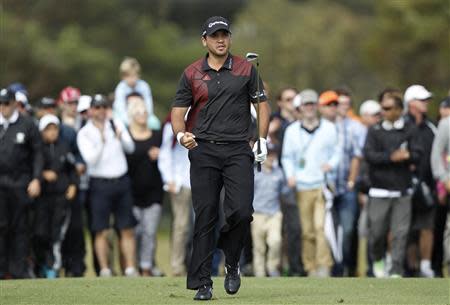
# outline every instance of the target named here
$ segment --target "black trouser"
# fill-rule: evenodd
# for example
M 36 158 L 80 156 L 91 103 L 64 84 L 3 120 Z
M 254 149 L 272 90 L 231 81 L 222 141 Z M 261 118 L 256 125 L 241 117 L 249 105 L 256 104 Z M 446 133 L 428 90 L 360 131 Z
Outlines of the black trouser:
M 28 196 L 26 190 L 26 186 L 20 187 L 6 187 L 0 186 L 0 280 L 8 273 L 14 278 L 28 278 L 28 272 L 27 257 L 29 254 L 29 242 L 27 222 L 29 204 L 31 200 Z
M 439 204 L 436 208 L 436 214 L 434 232 L 433 250 L 432 259 L 432 265 L 435 272 L 436 277 L 442 277 L 442 269 L 444 258 L 444 234 L 447 216 L 448 206 L 446 205 L 443 206 Z
M 80 277 L 84 275 L 85 267 L 84 258 L 86 253 L 83 229 L 83 219 L 82 214 L 87 196 L 88 191 L 79 191 L 76 200 L 70 204 L 71 214 L 70 224 L 65 237 L 62 250 L 63 260 L 63 264 L 66 274 L 76 277 Z
M 299 276 L 304 273 L 301 256 L 301 230 L 299 212 L 294 192 L 293 192 L 286 196 L 282 196 L 281 210 L 283 214 L 283 234 L 285 238 L 286 245 L 289 268 L 289 275 L 294 276 Z
M 225 263 L 234 267 L 238 264 L 239 259 L 252 218 L 253 208 L 254 177 L 253 166 L 254 157 L 248 142 L 238 142 L 222 145 L 199 141 L 197 147 L 189 151 L 189 158 L 191 162 L 190 175 L 195 219 L 192 257 L 188 272 L 187 283 L 187 289 L 197 289 L 203 285 L 212 285 L 211 275 L 212 261 L 216 242 L 215 233 L 215 228 L 218 222 L 219 203 L 220 191 L 224 185 L 225 191 L 224 205 L 225 225 L 221 228 L 217 247 L 222 249 L 225 255 Z
M 61 245 L 70 222 L 70 208 L 64 194 L 45 194 L 37 200 L 35 208 L 35 216 L 34 249 L 38 266 L 52 268 L 58 270 L 61 266 Z

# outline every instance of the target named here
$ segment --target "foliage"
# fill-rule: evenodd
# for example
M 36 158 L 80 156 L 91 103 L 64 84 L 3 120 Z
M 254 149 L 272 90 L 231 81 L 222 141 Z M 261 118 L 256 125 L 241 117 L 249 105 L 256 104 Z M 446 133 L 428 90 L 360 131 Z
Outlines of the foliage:
M 311 87 L 319 91 L 346 84 L 353 90 L 356 102 L 373 97 L 386 85 L 404 88 L 413 83 L 420 83 L 430 88 L 438 99 L 442 98 L 450 87 L 450 32 L 449 28 L 450 10 L 447 0 L 383 0 L 377 1 L 363 0 L 228 0 L 150 0 L 76 0 L 56 1 L 0 0 L 0 85 L 4 86 L 14 81 L 21 81 L 28 87 L 33 100 L 45 95 L 56 95 L 66 85 L 79 86 L 85 94 L 112 92 L 119 79 L 118 66 L 125 55 L 137 57 L 143 68 L 143 78 L 149 82 L 153 90 L 157 115 L 164 117 L 174 95 L 179 77 L 186 65 L 205 53 L 199 42 L 199 29 L 206 16 L 223 14 L 233 21 L 233 53 L 243 55 L 250 50 L 261 54 L 261 74 L 269 84 L 273 94 L 282 87 L 292 85 L 300 89 Z

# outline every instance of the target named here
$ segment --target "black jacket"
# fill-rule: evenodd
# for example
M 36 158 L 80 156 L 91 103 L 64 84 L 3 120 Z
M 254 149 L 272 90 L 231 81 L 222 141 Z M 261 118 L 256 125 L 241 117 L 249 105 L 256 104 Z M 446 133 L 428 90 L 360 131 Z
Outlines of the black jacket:
M 48 182 L 42 179 L 43 183 L 42 188 L 43 195 L 50 194 L 63 194 L 67 189 L 70 184 L 77 185 L 77 177 L 75 169 L 75 157 L 70 151 L 69 146 L 61 140 L 59 140 L 55 143 L 49 144 L 45 143 L 43 146 L 44 164 L 44 170 L 50 170 L 55 171 L 58 177 L 55 182 Z
M 369 128 L 364 149 L 364 157 L 369 165 L 369 174 L 371 187 L 404 192 L 411 187 L 412 174 L 411 169 L 411 164 L 418 164 L 422 154 L 420 139 L 417 134 L 417 129 L 415 125 L 410 122 L 405 121 L 402 128 L 388 130 L 384 128 L 382 122 Z M 410 153 L 410 160 L 403 162 L 395 163 L 390 160 L 391 153 L 403 145 L 406 146 Z
M 434 180 L 431 168 L 431 154 L 433 142 L 435 135 L 436 131 L 436 127 L 426 116 L 420 125 L 416 125 L 417 129 L 417 134 L 420 140 L 422 152 L 422 155 L 420 161 L 417 166 L 417 170 L 415 172 L 416 176 L 422 181 L 426 182 L 429 187 L 433 190 L 435 185 L 435 180 Z M 410 115 L 406 115 L 405 118 L 408 121 L 415 124 L 415 119 Z
M 41 177 L 43 165 L 42 144 L 40 135 L 36 126 L 31 118 L 25 117 L 19 114 L 17 121 L 9 125 L 5 133 L 0 125 L 0 186 L 23 186 L 29 183 L 31 179 Z

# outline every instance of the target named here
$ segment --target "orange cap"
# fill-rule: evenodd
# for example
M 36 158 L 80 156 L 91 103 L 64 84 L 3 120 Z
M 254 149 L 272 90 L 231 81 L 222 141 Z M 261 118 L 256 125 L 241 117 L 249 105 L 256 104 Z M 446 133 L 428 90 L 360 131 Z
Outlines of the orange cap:
M 329 90 L 322 93 L 319 97 L 319 105 L 324 106 L 324 105 L 328 105 L 333 102 L 338 102 L 338 94 L 334 91 Z

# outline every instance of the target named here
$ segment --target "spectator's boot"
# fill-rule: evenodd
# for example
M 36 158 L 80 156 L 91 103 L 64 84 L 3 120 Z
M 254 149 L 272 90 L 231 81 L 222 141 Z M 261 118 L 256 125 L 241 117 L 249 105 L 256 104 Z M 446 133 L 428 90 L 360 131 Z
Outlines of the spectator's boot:
M 230 265 L 226 265 L 225 268 L 226 275 L 225 279 L 224 284 L 225 291 L 229 294 L 233 294 L 237 293 L 240 287 L 241 283 L 240 273 L 239 264 L 235 267 L 231 267 Z
M 194 300 L 210 300 L 212 297 L 212 286 L 208 285 L 202 285 L 198 290 L 195 296 L 194 295 Z

